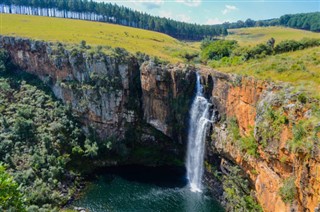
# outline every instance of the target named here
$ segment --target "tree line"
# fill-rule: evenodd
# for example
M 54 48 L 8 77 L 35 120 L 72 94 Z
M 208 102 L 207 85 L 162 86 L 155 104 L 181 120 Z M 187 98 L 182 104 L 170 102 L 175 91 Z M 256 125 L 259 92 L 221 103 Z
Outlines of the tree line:
M 219 36 L 228 34 L 227 30 L 224 25 L 204 25 L 194 24 L 177 21 L 171 19 L 153 16 L 124 7 L 109 3 L 101 2 L 100 3 L 86 0 L 0 0 L 0 4 L 7 5 L 16 5 L 37 8 L 44 8 L 48 10 L 51 8 L 56 8 L 61 11 L 71 11 L 79 13 L 92 13 L 101 16 L 98 21 L 109 22 L 122 25 L 144 29 L 155 31 L 167 34 L 178 39 L 193 40 L 200 40 L 207 36 Z M 41 13 L 40 15 L 49 14 L 47 13 Z M 70 18 L 75 18 L 71 14 Z M 11 9 L 8 13 L 12 13 Z
M 283 26 L 317 32 L 320 32 L 320 12 L 284 15 L 279 18 L 255 21 L 250 18 L 244 21 L 240 20 L 232 23 L 227 22 L 222 24 L 214 25 L 203 25 L 188 23 L 177 21 L 167 18 L 152 16 L 146 13 L 138 12 L 123 6 L 119 6 L 115 4 L 102 2 L 95 2 L 91 0 L 0 0 L 0 4 L 10 6 L 6 13 L 12 13 L 38 15 L 89 20 L 113 23 L 133 27 L 160 32 L 167 34 L 178 39 L 191 40 L 201 40 L 206 37 L 224 36 L 228 34 L 227 29 L 250 27 L 275 26 Z M 22 9 L 18 7 L 29 7 Z M 14 6 L 19 8 L 9 8 Z
M 256 21 L 251 19 L 247 19 L 246 21 L 242 21 L 240 20 L 236 22 L 232 23 L 223 23 L 224 28 L 230 29 L 237 28 L 254 27 L 275 26 L 283 26 L 287 27 L 300 29 L 307 30 L 315 32 L 320 32 L 320 12 L 312 12 L 314 13 L 310 13 L 290 14 L 284 15 L 279 18 L 264 20 L 260 20 Z

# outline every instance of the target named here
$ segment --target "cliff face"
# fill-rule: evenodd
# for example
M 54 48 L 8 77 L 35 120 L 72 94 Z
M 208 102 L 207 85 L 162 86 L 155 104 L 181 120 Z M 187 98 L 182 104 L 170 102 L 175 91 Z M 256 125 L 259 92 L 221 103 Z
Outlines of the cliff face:
M 195 68 L 182 65 L 157 65 L 150 61 L 140 66 L 135 58 L 125 53 L 120 53 L 110 56 L 97 52 L 92 53 L 81 49 L 69 51 L 60 45 L 9 37 L 0 37 L 0 45 L 8 51 L 14 64 L 20 69 L 36 75 L 51 87 L 56 97 L 70 105 L 79 118 L 87 132 L 95 131 L 102 140 L 112 137 L 119 141 L 123 141 L 127 147 L 134 149 L 137 143 L 156 149 L 160 155 L 156 156 L 152 152 L 146 153 L 140 149 L 133 150 L 133 155 L 124 160 L 145 163 L 144 159 L 150 157 L 152 161 L 156 157 L 162 158 L 169 154 L 182 159 L 185 148 L 190 104 L 194 95 L 195 77 Z M 214 105 L 215 122 L 212 127 L 212 136 L 208 136 L 207 147 L 206 164 L 218 163 L 217 156 L 221 158 L 221 169 L 227 168 L 225 164 L 231 163 L 239 165 L 250 180 L 252 188 L 258 201 L 265 211 L 303 211 L 307 210 L 314 211 L 318 206 L 320 199 L 320 187 L 319 174 L 320 162 L 318 145 L 319 141 L 319 102 L 308 99 L 301 93 L 297 93 L 287 86 L 281 86 L 247 77 L 225 74 L 203 68 L 198 70 L 201 74 L 206 96 Z M 294 183 L 287 198 L 280 190 L 288 186 L 287 179 L 292 179 Z M 207 179 L 213 178 L 213 174 L 207 169 Z
M 186 142 L 186 138 L 188 127 L 188 117 L 190 105 L 194 92 L 195 82 L 196 80 L 194 72 L 187 71 L 191 67 L 180 65 L 182 66 L 175 66 L 169 65 L 165 67 L 156 67 L 151 63 L 142 65 L 141 70 L 141 79 L 143 112 L 143 116 L 146 122 L 165 134 L 181 143 Z
M 137 59 L 125 52 L 116 53 L 112 56 L 108 56 L 98 51 L 94 52 L 79 48 L 75 48 L 68 52 L 63 45 L 10 37 L 0 37 L 0 45 L 8 51 L 13 63 L 21 70 L 35 75 L 50 86 L 56 97 L 60 99 L 65 103 L 70 105 L 79 118 L 85 129 L 88 133 L 94 131 L 101 140 L 113 138 L 119 141 L 128 140 L 153 145 L 159 142 L 169 146 L 164 148 L 174 148 L 170 144 L 180 141 L 179 154 L 184 152 L 182 143 L 187 131 L 186 121 L 188 116 L 188 110 L 193 94 L 195 76 L 193 68 L 184 66 L 176 67 L 157 65 L 151 62 L 141 67 L 141 72 Z
M 224 74 L 213 71 L 205 71 L 204 75 L 210 96 L 213 103 L 220 114 L 221 120 L 214 124 L 212 138 L 207 145 L 207 152 L 214 152 L 222 157 L 222 168 L 225 161 L 229 161 L 240 166 L 246 173 L 251 182 L 256 198 L 265 211 L 314 211 L 318 206 L 320 198 L 319 188 L 320 184 L 318 171 L 320 164 L 320 158 L 318 144 L 319 140 L 318 125 L 317 121 L 307 122 L 317 113 L 318 101 L 304 99 L 302 94 L 296 93 L 289 87 L 282 87 L 248 77 L 242 77 Z M 290 203 L 285 203 L 281 197 L 280 189 L 286 186 L 286 179 L 294 179 L 295 194 Z M 239 135 L 233 135 L 237 132 L 232 127 L 231 120 L 237 124 Z M 299 137 L 297 129 L 300 124 L 306 128 L 299 131 L 305 138 Z M 250 140 L 246 139 L 253 137 L 253 145 L 247 145 Z M 209 154 L 206 161 L 211 161 Z M 304 142 L 299 143 L 298 139 Z
M 122 138 L 124 137 L 124 125 L 128 122 L 134 122 L 136 119 L 136 113 L 126 107 L 129 99 L 131 86 L 130 82 L 139 74 L 138 64 L 133 58 L 129 58 L 124 62 L 118 59 L 104 56 L 98 54 L 91 56 L 78 52 L 71 54 L 63 49 L 56 49 L 48 44 L 36 41 L 32 41 L 25 39 L 19 39 L 4 37 L 0 39 L 3 47 L 8 50 L 14 64 L 20 69 L 35 75 L 48 84 L 52 89 L 56 97 L 60 99 L 65 103 L 71 105 L 74 110 L 79 116 L 82 122 L 87 128 L 92 127 L 98 132 L 101 138 L 105 138 L 110 135 L 113 135 Z

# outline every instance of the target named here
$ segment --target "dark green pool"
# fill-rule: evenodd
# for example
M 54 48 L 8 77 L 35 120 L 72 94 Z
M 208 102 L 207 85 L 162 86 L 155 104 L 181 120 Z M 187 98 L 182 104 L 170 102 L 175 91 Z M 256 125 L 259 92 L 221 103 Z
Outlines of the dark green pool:
M 103 212 L 107 211 L 122 212 L 133 212 L 138 211 L 155 212 L 176 212 L 181 211 L 192 212 L 223 211 L 220 205 L 211 198 L 203 193 L 192 193 L 187 186 L 187 182 L 185 178 L 184 170 L 172 167 L 153 168 L 132 166 L 127 166 L 108 170 L 103 173 L 99 174 L 99 176 L 89 187 L 81 198 L 73 203 L 74 206 L 87 208 L 92 212 Z

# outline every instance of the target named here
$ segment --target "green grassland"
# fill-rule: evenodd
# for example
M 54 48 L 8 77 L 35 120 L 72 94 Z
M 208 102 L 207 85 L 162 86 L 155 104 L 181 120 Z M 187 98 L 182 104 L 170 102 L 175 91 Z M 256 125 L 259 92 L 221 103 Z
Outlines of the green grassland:
M 250 60 L 241 64 L 232 66 L 234 65 L 218 67 L 219 71 L 230 73 L 235 73 L 243 75 L 254 76 L 257 78 L 262 79 L 276 81 L 288 82 L 295 86 L 300 91 L 304 91 L 314 97 L 320 98 L 320 47 L 315 47 L 307 49 L 276 55 L 266 57 L 266 58 Z
M 252 46 L 261 43 L 266 43 L 268 39 L 272 37 L 275 39 L 276 43 L 278 43 L 284 40 L 300 40 L 303 38 L 319 38 L 320 40 L 320 33 L 317 33 L 308 31 L 289 28 L 281 27 L 254 27 L 252 28 L 248 28 L 232 29 L 228 30 L 229 34 L 226 38 L 227 39 L 233 40 L 237 40 L 239 44 L 239 45 L 244 46 L 250 45 Z
M 232 64 L 219 65 L 216 69 L 223 72 L 240 74 L 242 75 L 253 76 L 257 78 L 266 80 L 287 82 L 295 86 L 300 91 L 308 92 L 310 96 L 320 99 L 320 47 L 311 48 L 302 50 L 264 57 L 259 59 L 251 59 L 248 61 Z M 276 44 L 284 40 L 296 40 L 298 41 L 304 38 L 315 38 L 320 39 L 320 33 L 316 33 L 308 31 L 282 27 L 257 27 L 255 28 L 248 28 L 234 29 L 230 30 L 231 34 L 227 36 L 227 39 L 237 40 L 240 46 L 253 46 L 262 43 L 266 43 L 272 36 L 275 40 Z
M 188 52 L 190 53 L 199 51 L 197 47 L 188 43 L 179 41 L 167 35 L 161 33 L 129 27 L 105 23 L 67 19 L 33 16 L 5 14 L 0 14 L 1 22 L 0 35 L 16 36 L 30 38 L 37 40 L 52 41 L 57 41 L 69 44 L 79 44 L 81 40 L 85 40 L 88 45 L 95 46 L 99 45 L 104 46 L 119 47 L 124 48 L 130 52 L 135 53 L 139 51 L 172 62 L 177 62 L 182 61 L 180 54 L 184 52 Z

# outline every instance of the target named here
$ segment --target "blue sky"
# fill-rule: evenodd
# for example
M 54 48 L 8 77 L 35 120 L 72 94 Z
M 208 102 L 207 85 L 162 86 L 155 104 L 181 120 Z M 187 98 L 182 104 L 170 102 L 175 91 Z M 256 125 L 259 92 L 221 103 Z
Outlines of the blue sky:
M 148 13 L 154 15 L 173 19 L 186 22 L 202 24 L 219 24 L 227 21 L 232 22 L 239 20 L 245 20 L 249 18 L 257 20 L 281 17 L 281 15 L 288 14 L 320 11 L 320 0 L 261 0 L 257 1 L 249 0 L 235 0 L 231 1 L 217 0 L 152 0 L 154 1 L 146 0 L 95 0 L 101 2 L 111 2 L 119 5 L 123 5 L 132 9 Z

